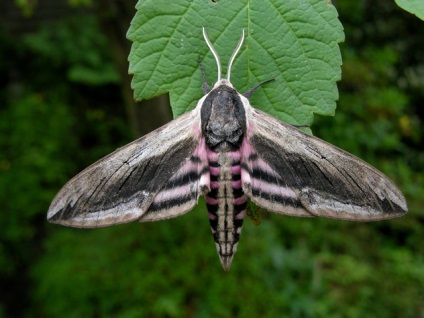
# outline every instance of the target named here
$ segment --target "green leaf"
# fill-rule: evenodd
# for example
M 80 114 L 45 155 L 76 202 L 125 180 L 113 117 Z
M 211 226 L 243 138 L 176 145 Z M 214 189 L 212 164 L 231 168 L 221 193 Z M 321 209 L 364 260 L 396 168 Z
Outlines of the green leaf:
M 424 20 L 424 1 L 422 0 L 395 0 L 396 4 L 403 9 L 415 15 L 422 20 Z
M 240 38 L 242 29 L 246 32 L 245 41 L 232 68 L 231 79 L 233 84 L 238 91 L 243 92 L 264 80 L 276 78 L 252 94 L 251 103 L 256 107 L 262 109 L 282 120 L 294 124 L 311 124 L 314 113 L 325 115 L 333 115 L 338 94 L 336 83 L 340 78 L 341 55 L 337 43 L 343 40 L 344 34 L 335 9 L 328 1 L 320 0 L 298 1 L 291 0 L 277 1 L 249 0 L 239 1 L 194 1 L 178 0 L 170 2 L 146 0 L 137 2 L 137 11 L 128 33 L 128 37 L 133 43 L 129 58 L 130 64 L 130 73 L 134 74 L 132 85 L 137 99 L 146 99 L 169 92 L 174 116 L 178 116 L 195 106 L 202 94 L 201 88 L 202 80 L 199 64 L 199 56 L 202 57 L 209 84 L 213 84 L 217 78 L 216 64 L 202 36 L 202 26 L 204 26 L 221 59 L 224 74 L 229 59 Z

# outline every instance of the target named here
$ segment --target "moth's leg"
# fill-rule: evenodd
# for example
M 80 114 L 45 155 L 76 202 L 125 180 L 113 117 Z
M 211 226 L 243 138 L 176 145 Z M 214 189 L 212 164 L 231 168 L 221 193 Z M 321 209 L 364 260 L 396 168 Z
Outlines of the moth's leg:
M 206 77 L 204 68 L 202 62 L 201 56 L 199 54 L 198 58 L 199 66 L 201 70 L 202 76 L 202 90 L 205 95 L 210 91 L 210 89 L 208 85 Z
M 244 93 L 242 95 L 247 98 L 249 99 L 255 90 L 261 86 L 261 85 L 271 81 L 275 80 L 275 78 L 272 78 L 261 82 L 257 84 L 253 87 Z

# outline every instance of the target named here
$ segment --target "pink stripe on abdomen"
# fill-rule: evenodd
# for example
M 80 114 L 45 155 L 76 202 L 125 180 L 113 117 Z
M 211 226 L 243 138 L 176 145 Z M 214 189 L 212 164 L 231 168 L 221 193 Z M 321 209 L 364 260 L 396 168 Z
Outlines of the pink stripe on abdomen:
M 206 194 L 206 202 L 209 214 L 210 225 L 221 262 L 224 268 L 228 269 L 230 265 L 235 252 L 236 252 L 246 208 L 247 201 L 247 197 L 243 192 L 241 186 L 241 165 L 240 161 L 241 155 L 240 151 L 216 152 L 208 149 L 207 156 L 209 164 L 210 180 L 210 192 Z

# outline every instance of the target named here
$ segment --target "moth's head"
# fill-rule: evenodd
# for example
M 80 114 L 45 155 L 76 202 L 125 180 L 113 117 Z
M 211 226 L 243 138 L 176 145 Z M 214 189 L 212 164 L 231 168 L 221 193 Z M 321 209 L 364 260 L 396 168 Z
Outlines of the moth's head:
M 227 150 L 234 150 L 240 147 L 246 128 L 246 119 L 244 106 L 240 98 L 240 94 L 231 86 L 224 82 L 213 88 L 211 92 L 206 96 L 201 108 L 201 122 L 202 132 L 205 137 L 206 143 L 210 149 Z

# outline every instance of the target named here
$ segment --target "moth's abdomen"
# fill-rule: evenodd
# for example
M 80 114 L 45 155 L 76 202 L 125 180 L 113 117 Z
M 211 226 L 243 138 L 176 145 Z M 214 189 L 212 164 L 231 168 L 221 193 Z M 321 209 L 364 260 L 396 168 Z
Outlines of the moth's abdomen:
M 209 161 L 210 183 L 210 187 L 211 191 L 206 195 L 206 200 L 211 228 L 222 265 L 226 271 L 229 269 L 235 252 L 236 252 L 246 208 L 247 201 L 247 197 L 243 192 L 241 185 L 241 155 L 240 151 L 226 152 L 215 152 L 209 149 L 207 156 Z

